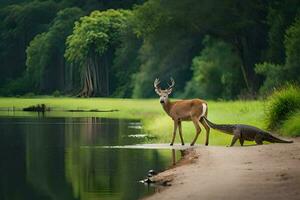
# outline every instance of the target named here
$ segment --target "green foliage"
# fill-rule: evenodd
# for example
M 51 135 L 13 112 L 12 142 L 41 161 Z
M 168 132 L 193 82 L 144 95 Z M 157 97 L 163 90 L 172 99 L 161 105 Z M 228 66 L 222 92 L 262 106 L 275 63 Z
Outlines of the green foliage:
M 300 70 L 300 18 L 297 18 L 295 22 L 292 26 L 290 26 L 286 33 L 285 39 L 284 44 L 285 42 L 286 58 L 286 62 L 285 66 L 287 79 L 291 81 L 296 81 L 294 82 L 300 83 L 300 76 L 299 78 Z
M 153 81 L 157 76 L 165 83 L 171 76 L 176 80 L 175 96 L 233 99 L 245 94 L 256 94 L 258 90 L 264 95 L 287 82 L 299 85 L 300 61 L 300 35 L 300 20 L 296 17 L 299 13 L 300 0 L 282 1 L 266 1 L 254 0 L 241 2 L 236 0 L 163 0 L 119 0 L 111 1 L 103 0 L 93 1 L 61 0 L 57 1 L 49 0 L 37 1 L 10 0 L 0 4 L 0 58 L 1 62 L 0 91 L 2 95 L 23 94 L 30 91 L 40 94 L 51 94 L 56 90 L 83 96 L 110 96 L 142 98 L 141 97 L 154 97 Z M 213 37 L 210 42 L 206 42 L 205 34 Z M 132 9 L 125 10 L 119 8 Z
M 188 82 L 186 86 L 184 96 L 187 97 L 199 97 L 207 99 L 217 99 L 215 98 L 231 99 L 235 97 L 239 94 L 243 84 L 242 76 L 240 70 L 241 62 L 236 53 L 233 49 L 232 46 L 220 40 L 216 40 L 208 36 L 203 40 L 204 49 L 201 51 L 200 55 L 195 57 L 192 64 L 193 74 L 192 80 Z
M 176 81 L 176 91 L 182 92 L 187 81 L 191 79 L 192 74 L 190 68 L 192 60 L 202 49 L 202 41 L 205 35 L 212 35 L 216 38 L 221 39 L 232 45 L 232 47 L 241 61 L 241 65 L 245 71 L 242 77 L 247 84 L 247 90 L 255 89 L 259 83 L 259 79 L 254 71 L 254 64 L 260 60 L 262 55 L 261 51 L 266 47 L 266 24 L 262 23 L 267 6 L 264 2 L 256 0 L 243 2 L 242 4 L 236 1 L 196 0 L 168 0 L 164 1 L 154 0 L 150 0 L 134 9 L 135 23 L 134 31 L 138 37 L 143 38 L 143 43 L 139 55 L 141 64 L 138 72 L 133 75 L 133 97 L 148 97 L 154 95 L 152 84 L 153 80 L 158 76 L 165 82 L 171 75 Z M 230 79 L 227 75 L 223 78 L 227 80 Z M 243 83 L 240 87 L 246 87 Z
M 286 58 L 285 63 L 280 65 L 266 62 L 262 63 L 256 65 L 255 69 L 256 73 L 263 75 L 265 78 L 264 82 L 259 91 L 263 94 L 267 93 L 273 89 L 285 84 L 289 83 L 298 84 L 300 83 L 300 79 L 298 74 L 300 73 L 300 38 L 300 19 L 296 19 L 295 23 L 294 23 L 287 29 L 284 42 L 285 48 Z M 279 45 L 283 41 L 277 38 L 276 42 L 274 38 L 271 41 L 274 49 L 275 43 Z M 278 24 L 279 23 L 284 23 L 279 20 Z M 282 54 L 281 53 L 277 51 L 278 54 Z M 278 60 L 272 59 L 276 62 Z M 281 50 L 283 52 L 283 46 Z
M 279 63 L 283 63 L 285 58 L 284 51 L 284 47 L 283 43 L 284 33 L 286 28 L 286 24 L 284 22 L 284 17 L 283 17 L 281 12 L 275 9 L 271 8 L 269 8 L 269 10 L 267 18 L 270 29 L 268 34 L 269 42 L 269 47 L 267 51 L 267 55 L 266 57 L 274 62 Z
M 40 92 L 43 91 L 50 91 L 59 88 L 61 83 L 60 84 L 61 77 L 65 73 L 57 74 L 57 72 L 62 72 L 67 71 L 64 59 L 63 54 L 64 54 L 66 37 L 71 33 L 73 27 L 74 21 L 84 14 L 79 8 L 68 8 L 58 12 L 50 27 L 48 31 L 37 35 L 30 43 L 27 49 L 27 58 L 26 62 L 27 70 L 28 75 L 34 86 L 35 90 Z
M 48 59 L 49 60 L 48 56 L 49 56 L 48 52 L 44 52 L 47 50 L 43 47 L 46 43 L 46 33 L 43 33 L 38 35 L 30 42 L 29 48 L 28 46 L 27 51 L 27 58 L 26 62 L 27 68 L 27 72 L 31 78 L 31 80 L 35 90 L 39 89 L 40 80 L 43 76 L 44 69 L 47 64 Z
M 25 59 L 26 61 L 25 51 L 27 46 L 34 37 L 36 35 L 44 31 L 48 28 L 48 25 L 52 20 L 54 18 L 58 8 L 56 4 L 52 1 L 32 1 L 22 4 L 16 4 L 10 5 L 0 9 L 0 41 L 1 39 L 0 47 L 0 51 L 1 69 L 0 80 L 0 84 L 10 79 L 14 79 L 23 75 L 25 67 Z
M 190 78 L 191 72 L 189 68 L 192 58 L 197 52 L 200 47 L 201 40 L 202 38 L 201 34 L 196 34 L 190 31 L 192 24 L 187 21 L 196 16 L 187 16 L 183 18 L 180 14 L 184 13 L 188 10 L 191 11 L 191 4 L 198 8 L 199 4 L 192 1 L 166 1 L 162 2 L 158 0 L 151 0 L 134 9 L 134 21 L 133 31 L 143 42 L 139 51 L 139 59 L 140 63 L 139 70 L 132 76 L 133 92 L 133 97 L 137 98 L 154 96 L 154 92 L 152 87 L 154 78 L 159 77 L 163 81 L 167 81 L 172 76 L 176 81 L 176 91 L 180 91 L 184 87 L 184 83 Z M 197 13 L 201 15 L 203 13 Z
M 286 81 L 285 76 L 285 71 L 286 71 L 284 66 L 270 63 L 264 62 L 265 63 L 256 64 L 255 67 L 255 72 L 264 76 L 265 78 L 263 85 L 260 88 L 260 92 L 261 94 L 265 94 L 279 87 Z
M 28 86 L 26 90 L 33 90 L 38 93 L 46 93 L 51 94 L 52 91 L 56 89 L 72 92 L 76 90 L 80 84 L 80 78 L 78 74 L 78 70 L 73 68 L 73 66 L 65 65 L 63 56 L 65 51 L 65 38 L 71 33 L 74 21 L 84 14 L 96 9 L 103 10 L 110 8 L 131 8 L 133 4 L 143 2 L 139 0 L 117 0 L 111 1 L 103 0 L 93 1 L 61 0 L 57 1 L 49 0 L 9 0 L 0 3 L 0 40 L 2 41 L 0 44 L 0 65 L 1 69 L 0 78 L 0 88 L 3 88 L 7 84 L 11 85 L 13 80 L 15 81 L 25 74 L 28 66 L 25 66 L 26 58 L 26 50 L 31 41 L 39 34 L 47 34 L 32 43 L 37 43 L 37 41 L 44 41 L 46 44 L 41 44 L 43 51 L 38 52 L 34 55 L 30 55 L 31 59 L 36 61 L 38 66 L 30 66 L 35 75 L 40 74 L 42 77 L 30 77 L 30 81 L 34 82 L 35 86 Z M 4 88 L 2 95 L 14 92 L 8 88 Z M 55 82 L 52 79 L 56 76 Z
M 128 19 L 131 15 L 131 11 L 121 10 L 113 10 L 111 9 L 103 12 L 95 11 L 88 16 L 83 17 L 77 22 L 75 24 L 72 35 L 68 37 L 66 42 L 67 48 L 65 53 L 65 57 L 69 63 L 74 65 L 80 72 L 82 89 L 78 96 L 107 96 L 113 92 L 116 88 L 115 84 L 116 72 L 113 67 L 112 67 L 116 49 L 120 46 L 121 37 L 126 29 Z
M 268 128 L 272 129 L 276 129 L 282 134 L 288 136 L 300 136 L 300 87 L 293 85 L 287 85 L 279 90 L 275 91 L 269 98 L 266 115 L 267 123 Z
M 128 24 L 121 37 L 121 41 L 120 46 L 116 49 L 115 56 L 113 63 L 112 69 L 115 73 L 116 83 L 116 89 L 113 96 L 119 97 L 123 97 L 128 98 L 132 96 L 133 85 L 132 83 L 132 74 L 137 73 L 138 69 L 140 63 L 138 58 L 139 54 L 139 50 L 142 42 L 141 40 L 137 38 L 135 34 L 133 34 L 132 25 L 131 21 L 132 17 L 130 17 Z
M 266 115 L 267 125 L 269 129 L 275 129 L 280 127 L 283 121 L 288 119 L 293 113 L 298 112 L 296 111 L 300 109 L 300 88 L 296 86 L 292 85 L 288 85 L 276 91 L 269 97 L 268 107 L 267 105 Z
M 167 25 L 170 19 L 170 18 L 169 14 L 165 8 L 164 10 L 164 8 L 159 0 L 150 0 L 139 6 L 136 6 L 134 10 L 134 19 L 133 17 L 134 30 L 133 30 L 137 37 L 142 37 L 147 38 L 145 37 L 150 36 L 158 32 L 162 26 Z
M 268 9 L 267 18 L 266 18 L 268 26 L 268 47 L 266 53 L 266 61 L 276 64 L 283 65 L 285 61 L 285 54 L 284 39 L 286 30 L 293 22 L 295 18 L 299 12 L 300 1 L 296 0 L 290 0 L 288 1 L 274 1 L 270 2 Z
M 30 91 L 31 91 L 32 85 L 30 80 L 26 74 L 25 75 L 17 79 L 7 81 L 1 88 L 0 86 L 0 94 L 4 96 L 13 96 L 16 94 L 22 95 Z
M 130 13 L 129 11 L 121 10 L 108 10 L 103 12 L 97 11 L 92 12 L 89 16 L 82 17 L 79 21 L 75 23 L 72 35 L 68 37 L 66 42 L 67 48 L 65 54 L 67 60 L 72 63 L 76 63 L 80 65 L 83 65 L 90 53 L 95 53 L 101 55 L 108 49 L 110 45 L 116 45 L 119 41 L 120 35 L 122 31 L 126 25 L 125 21 Z
M 280 129 L 280 133 L 287 136 L 300 136 L 300 112 L 298 109 L 298 111 L 293 113 L 288 119 L 284 121 Z
M 61 94 L 59 90 L 55 90 L 52 94 L 52 96 L 57 97 L 61 96 Z

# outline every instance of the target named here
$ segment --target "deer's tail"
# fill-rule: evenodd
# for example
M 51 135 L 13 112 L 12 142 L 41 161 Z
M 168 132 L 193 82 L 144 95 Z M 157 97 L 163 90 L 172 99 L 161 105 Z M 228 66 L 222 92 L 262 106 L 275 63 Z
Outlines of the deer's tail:
M 200 120 L 202 117 L 206 117 L 208 113 L 208 107 L 206 103 L 202 103 L 202 115 L 201 113 Z

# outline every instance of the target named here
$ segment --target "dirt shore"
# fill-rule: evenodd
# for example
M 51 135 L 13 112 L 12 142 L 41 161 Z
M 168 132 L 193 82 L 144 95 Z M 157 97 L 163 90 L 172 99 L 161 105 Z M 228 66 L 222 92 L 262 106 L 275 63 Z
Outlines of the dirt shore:
M 167 181 L 172 185 L 164 187 L 164 189 L 145 199 L 170 199 L 174 200 L 179 199 L 203 199 L 207 200 L 214 199 L 279 199 L 300 200 L 300 138 L 293 138 L 294 143 L 290 144 L 274 144 L 242 147 L 238 146 L 232 147 L 225 147 L 203 146 L 190 150 L 187 156 L 175 167 L 161 173 L 156 176 L 154 180 L 163 182 Z

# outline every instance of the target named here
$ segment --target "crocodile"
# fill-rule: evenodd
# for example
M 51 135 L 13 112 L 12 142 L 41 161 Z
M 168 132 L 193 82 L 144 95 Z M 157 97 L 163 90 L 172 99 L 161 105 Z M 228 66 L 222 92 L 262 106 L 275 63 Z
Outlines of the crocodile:
M 255 141 L 257 145 L 262 145 L 264 140 L 265 141 L 273 143 L 293 143 L 293 141 L 288 141 L 280 139 L 274 136 L 270 133 L 253 126 L 242 124 L 217 124 L 213 123 L 210 121 L 204 116 L 203 117 L 208 126 L 212 128 L 228 134 L 233 135 L 233 138 L 231 142 L 230 146 L 233 146 L 236 142 L 238 139 L 242 147 L 244 143 L 244 140 L 251 141 Z

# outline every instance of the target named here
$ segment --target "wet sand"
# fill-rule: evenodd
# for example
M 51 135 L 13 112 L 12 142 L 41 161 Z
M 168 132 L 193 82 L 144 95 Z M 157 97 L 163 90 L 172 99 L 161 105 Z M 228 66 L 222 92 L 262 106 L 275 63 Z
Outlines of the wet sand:
M 186 150 L 188 155 L 174 167 L 161 173 L 154 177 L 155 180 L 161 182 L 167 182 L 169 186 L 158 189 L 157 193 L 145 199 L 170 199 L 174 200 L 178 199 L 202 199 L 206 200 L 215 199 L 287 199 L 300 199 L 300 138 L 293 138 L 294 143 L 290 144 L 273 144 L 254 146 L 247 146 L 243 147 L 237 146 L 233 147 L 201 146 Z

